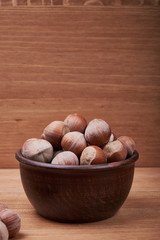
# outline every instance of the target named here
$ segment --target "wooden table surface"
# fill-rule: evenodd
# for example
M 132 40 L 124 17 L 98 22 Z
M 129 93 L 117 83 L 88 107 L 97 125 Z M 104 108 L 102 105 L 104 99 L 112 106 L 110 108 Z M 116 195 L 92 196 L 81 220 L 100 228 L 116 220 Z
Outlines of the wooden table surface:
M 112 239 L 117 240 L 122 240 L 126 239 L 133 240 L 159 240 L 160 234 L 160 184 L 159 186 L 160 178 L 160 168 L 136 168 L 133 184 L 129 195 L 125 203 L 116 215 L 109 219 L 93 223 L 81 224 L 68 224 L 60 223 L 48 220 L 39 216 L 32 207 L 25 194 L 20 179 L 19 169 L 0 169 L 0 201 L 4 202 L 10 208 L 16 211 L 21 216 L 22 224 L 20 232 L 14 239 L 39 240 L 58 240 L 63 239 L 68 240 L 72 239 L 81 240 L 83 239 L 102 240 Z

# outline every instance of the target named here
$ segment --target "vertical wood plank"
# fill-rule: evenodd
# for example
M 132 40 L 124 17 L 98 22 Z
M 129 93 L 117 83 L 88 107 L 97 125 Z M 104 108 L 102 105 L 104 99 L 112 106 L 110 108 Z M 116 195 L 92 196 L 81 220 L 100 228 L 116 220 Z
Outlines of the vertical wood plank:
M 160 48 L 159 43 L 160 37 L 159 10 L 155 8 L 119 8 L 93 7 L 95 8 L 76 6 L 78 7 L 39 8 L 35 6 L 30 8 L 16 7 L 12 8 L 4 7 L 0 9 L 0 104 L 0 167 L 18 167 L 13 155 L 27 137 L 39 137 L 46 124 L 53 120 L 63 120 L 68 113 L 78 112 L 86 117 L 88 121 L 95 117 L 107 120 L 118 135 L 130 135 L 135 139 L 140 156 L 137 166 L 159 166 L 159 130 L 158 126 L 160 118 L 159 108 L 160 100 L 160 71 L 159 67 L 160 55 Z

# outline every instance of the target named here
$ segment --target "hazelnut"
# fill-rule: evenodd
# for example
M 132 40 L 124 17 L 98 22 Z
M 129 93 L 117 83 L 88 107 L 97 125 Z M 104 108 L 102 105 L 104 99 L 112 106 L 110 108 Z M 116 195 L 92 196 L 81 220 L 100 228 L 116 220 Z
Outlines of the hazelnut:
M 45 139 L 51 143 L 54 149 L 60 149 L 60 146 L 61 140 L 64 135 L 70 131 L 68 126 L 62 121 L 55 121 L 51 122 L 48 126 L 46 126 L 41 136 L 41 138 Z
M 47 141 L 43 139 L 32 138 L 25 141 L 22 147 L 22 154 L 23 156 L 32 160 L 43 162 L 49 162 L 51 161 L 53 157 L 53 153 L 54 151 L 52 145 Z
M 8 240 L 9 236 L 9 234 L 6 226 L 0 219 L 0 240 Z
M 80 160 L 80 164 L 86 165 L 97 164 L 101 164 L 106 163 L 106 158 L 105 154 L 103 150 L 97 146 L 91 145 L 93 146 L 89 146 L 84 149 L 81 155 Z
M 74 153 L 79 157 L 81 154 L 84 148 L 88 146 L 87 145 L 84 135 L 85 134 L 79 133 L 81 132 L 73 131 L 75 132 L 70 132 L 64 135 L 62 139 L 61 144 L 62 148 L 66 151 L 70 151 Z
M 112 132 L 109 139 L 109 142 L 115 141 L 117 139 L 116 135 Z
M 62 152 L 65 152 L 62 150 L 57 150 L 59 151 L 55 151 L 53 155 L 53 158 L 57 157 L 55 156 Z
M 0 202 L 0 212 L 5 209 L 8 208 L 4 203 Z
M 71 133 L 73 131 L 77 131 L 83 133 L 84 133 L 85 129 L 87 125 L 87 121 L 86 120 L 82 115 L 75 113 L 74 114 L 70 114 L 65 118 L 64 122 L 69 128 Z
M 78 165 L 79 163 L 78 157 L 72 152 L 70 151 L 66 151 L 62 152 L 56 155 L 53 159 L 51 163 L 52 164 L 67 165 Z
M 0 217 L 1 221 L 5 224 L 8 230 L 9 236 L 9 238 L 13 237 L 19 232 L 21 225 L 21 220 L 18 214 L 12 210 L 8 209 L 4 209 L 4 210 L 0 212 Z
M 115 140 L 115 141 L 107 143 L 103 148 L 103 151 L 105 152 L 107 159 L 108 164 L 109 162 L 113 162 L 120 161 L 126 159 L 127 153 L 127 151 L 125 147 L 119 140 Z
M 100 119 L 93 119 L 93 120 L 89 122 L 88 126 L 86 128 L 85 133 L 85 137 L 87 141 L 90 145 L 94 145 L 101 146 L 109 141 L 110 135 L 111 135 L 111 131 L 110 127 L 104 120 Z
M 127 154 L 128 158 L 130 155 L 131 157 L 134 151 L 135 151 L 136 145 L 134 141 L 131 137 L 127 136 L 122 136 L 117 139 L 122 142 L 126 148 L 127 150 Z
M 104 5 L 102 1 L 100 0 L 89 0 L 85 1 L 84 5 L 86 6 L 91 5 L 97 6 L 101 5 L 99 6 L 103 5 Z

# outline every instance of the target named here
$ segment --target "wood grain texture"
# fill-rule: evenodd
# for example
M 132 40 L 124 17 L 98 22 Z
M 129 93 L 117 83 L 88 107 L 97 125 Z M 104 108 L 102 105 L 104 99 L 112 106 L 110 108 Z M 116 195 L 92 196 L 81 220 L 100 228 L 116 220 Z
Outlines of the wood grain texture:
M 39 216 L 35 211 L 29 202 L 22 188 L 18 169 L 0 169 L 0 201 L 4 202 L 8 207 L 16 211 L 20 216 L 22 220 L 22 224 L 20 232 L 14 239 L 33 240 L 53 240 L 51 239 L 59 240 L 63 239 L 70 240 L 71 238 L 80 240 L 84 239 L 95 240 L 107 240 L 111 239 L 118 240 L 128 239 L 133 240 L 159 240 L 160 231 L 159 227 L 160 223 L 160 211 L 159 213 L 160 205 L 159 201 L 160 195 L 160 190 L 159 186 L 160 178 L 160 168 L 136 168 L 134 180 L 131 191 L 125 203 L 115 216 L 106 220 L 93 223 L 81 224 L 63 224 L 47 220 Z
M 15 151 L 20 147 L 27 138 L 40 136 L 45 126 L 53 120 L 62 120 L 70 113 L 77 112 L 84 115 L 88 121 L 94 118 L 101 118 L 107 121 L 117 135 L 129 135 L 135 139 L 140 156 L 137 166 L 160 166 L 159 157 L 159 138 L 160 132 L 159 128 L 160 116 L 159 108 L 160 100 L 160 44 L 160 11 L 156 8 L 106 8 L 102 7 L 86 8 L 78 7 L 32 8 L 0 8 L 0 133 L 0 168 L 18 167 L 14 155 Z
M 160 0 L 0 0 L 0 6 L 13 6 L 11 7 L 24 6 L 30 7 L 39 6 L 53 6 L 60 5 L 65 7 L 66 6 L 109 6 L 140 6 L 138 7 L 145 6 L 160 6 Z

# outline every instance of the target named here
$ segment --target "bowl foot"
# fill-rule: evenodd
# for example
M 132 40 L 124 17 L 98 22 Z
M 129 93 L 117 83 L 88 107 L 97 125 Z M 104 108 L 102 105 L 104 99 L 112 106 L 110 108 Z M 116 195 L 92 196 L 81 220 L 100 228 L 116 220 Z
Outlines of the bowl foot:
M 54 216 L 53 217 L 49 216 L 46 216 L 42 213 L 37 212 L 39 216 L 40 215 L 42 217 L 47 219 L 50 220 L 62 223 L 70 223 L 74 224 L 81 223 L 89 223 L 94 222 L 101 221 L 105 220 L 114 216 L 118 211 L 115 212 L 111 213 L 110 213 L 105 216 L 101 217 L 103 216 L 99 217 L 94 216 L 91 218 L 79 218 L 75 219 L 69 218 L 71 219 L 67 218 L 58 218 Z

